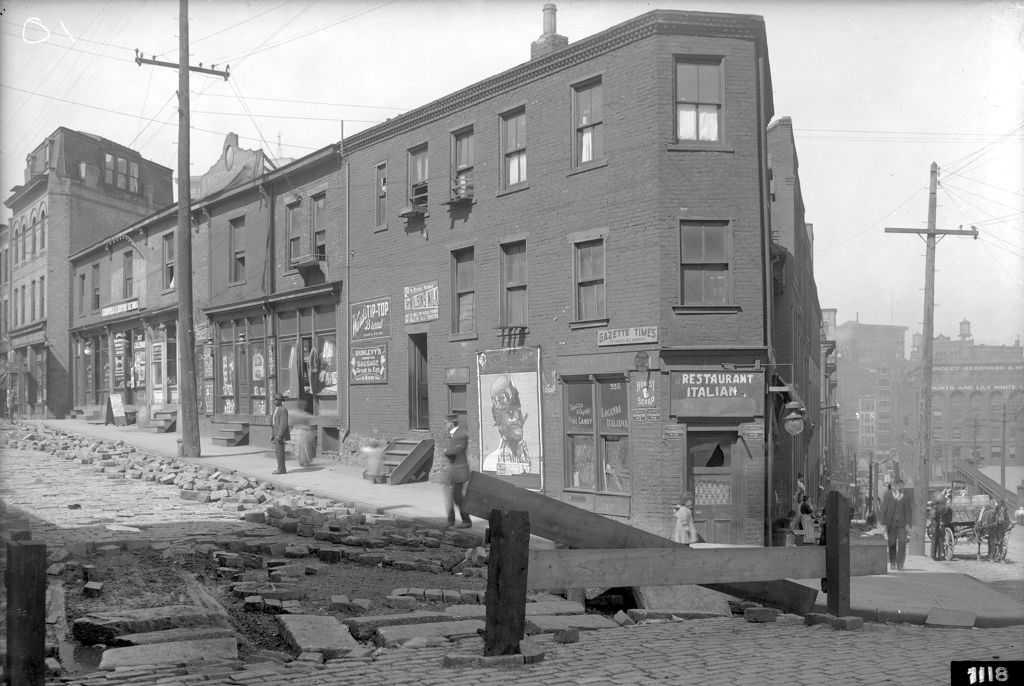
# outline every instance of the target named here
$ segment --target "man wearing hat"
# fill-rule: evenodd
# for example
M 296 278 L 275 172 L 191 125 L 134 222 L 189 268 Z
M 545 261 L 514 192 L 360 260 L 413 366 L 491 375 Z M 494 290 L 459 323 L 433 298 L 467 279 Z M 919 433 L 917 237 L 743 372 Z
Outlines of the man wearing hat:
M 446 510 L 448 526 L 455 526 L 455 508 L 458 508 L 461 520 L 457 528 L 470 528 L 472 524 L 469 514 L 465 512 L 463 504 L 466 484 L 469 480 L 470 470 L 467 457 L 468 439 L 468 434 L 459 424 L 459 418 L 457 414 L 447 414 L 446 419 L 446 426 L 449 436 L 448 445 L 443 452 L 450 462 L 445 490 L 446 498 Z
M 899 477 L 892 482 L 891 488 L 885 495 L 882 504 L 880 516 L 880 521 L 886 532 L 890 568 L 903 570 L 907 552 L 906 549 L 909 532 L 913 525 L 912 517 L 913 507 L 909 497 L 903 491 L 904 482 Z
M 275 398 L 275 407 L 272 419 L 272 435 L 271 439 L 274 446 L 277 468 L 272 474 L 278 475 L 286 473 L 285 456 L 285 442 L 290 440 L 289 415 L 288 411 L 283 404 L 285 397 L 278 393 Z

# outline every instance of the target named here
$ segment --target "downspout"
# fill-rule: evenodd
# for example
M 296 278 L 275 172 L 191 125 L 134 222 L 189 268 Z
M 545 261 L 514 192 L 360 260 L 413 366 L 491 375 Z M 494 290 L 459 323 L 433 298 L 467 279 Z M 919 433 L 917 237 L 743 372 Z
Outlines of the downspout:
M 346 323 L 343 337 L 345 353 L 343 359 L 346 369 L 344 373 L 345 383 L 345 408 L 344 419 L 345 425 L 341 437 L 342 443 L 351 432 L 351 398 L 348 367 L 350 363 L 349 337 L 350 325 L 349 320 L 350 312 L 351 270 L 350 225 L 350 182 L 349 165 L 344 148 L 344 120 L 341 124 L 341 136 L 339 144 L 339 155 L 344 176 L 345 196 L 345 210 L 344 214 L 345 228 L 345 281 L 342 285 L 344 309 L 342 320 Z M 342 373 L 339 365 L 339 389 L 341 384 Z

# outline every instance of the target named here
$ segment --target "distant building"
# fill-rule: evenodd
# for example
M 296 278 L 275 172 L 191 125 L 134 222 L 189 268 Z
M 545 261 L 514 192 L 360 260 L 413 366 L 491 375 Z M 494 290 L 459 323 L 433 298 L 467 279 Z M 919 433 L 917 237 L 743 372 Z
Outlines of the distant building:
M 10 258 L 10 307 L 7 315 L 9 342 L 7 366 L 14 412 L 23 417 L 65 417 L 72 407 L 71 388 L 70 307 L 69 256 L 87 245 L 114 234 L 129 223 L 173 202 L 171 170 L 143 158 L 137 151 L 95 135 L 59 127 L 26 157 L 25 183 L 14 187 L 4 204 L 12 211 L 9 230 Z M 96 273 L 87 284 L 90 295 L 103 289 Z

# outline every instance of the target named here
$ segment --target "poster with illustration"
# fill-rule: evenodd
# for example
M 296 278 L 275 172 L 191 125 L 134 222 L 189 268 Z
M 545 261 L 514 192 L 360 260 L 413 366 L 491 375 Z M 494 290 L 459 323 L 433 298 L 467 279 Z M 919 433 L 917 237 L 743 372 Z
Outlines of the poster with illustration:
M 481 471 L 524 488 L 539 490 L 542 486 L 542 463 L 540 381 L 539 369 L 540 353 L 539 348 L 517 348 L 479 352 L 477 357 L 480 439 Z

